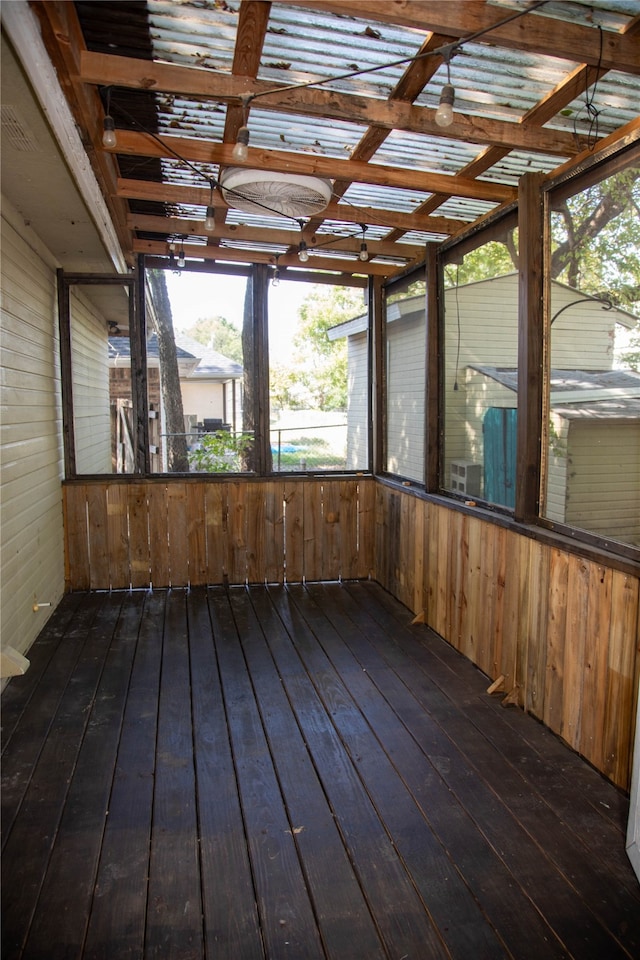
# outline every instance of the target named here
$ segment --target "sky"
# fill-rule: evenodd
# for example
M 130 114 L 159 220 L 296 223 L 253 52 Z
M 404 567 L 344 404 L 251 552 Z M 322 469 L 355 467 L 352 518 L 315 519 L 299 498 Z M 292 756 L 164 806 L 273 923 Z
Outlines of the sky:
M 192 273 L 188 271 L 178 274 L 166 271 L 167 285 L 171 304 L 174 328 L 184 331 L 195 324 L 198 319 L 216 316 L 222 316 L 241 330 L 244 304 L 245 278 L 241 277 Z M 281 282 L 277 286 L 269 285 L 270 349 L 280 358 L 290 355 L 299 307 L 314 285 L 301 282 Z

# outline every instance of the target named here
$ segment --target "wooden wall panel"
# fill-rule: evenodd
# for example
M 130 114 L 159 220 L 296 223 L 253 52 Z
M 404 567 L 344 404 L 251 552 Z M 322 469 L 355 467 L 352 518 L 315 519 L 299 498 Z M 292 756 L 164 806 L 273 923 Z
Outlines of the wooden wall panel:
M 640 659 L 639 625 L 640 579 L 521 535 L 484 520 L 379 484 L 376 493 L 377 579 L 458 650 L 470 658 L 492 681 L 503 675 L 505 703 L 517 703 L 546 724 L 614 782 L 628 790 Z M 412 549 L 398 550 L 388 540 L 396 535 L 415 544 Z M 414 582 L 407 578 L 406 564 L 412 565 Z M 422 585 L 415 581 L 422 574 Z
M 66 560 L 68 589 L 117 589 L 255 582 L 275 582 L 367 577 L 374 569 L 374 519 L 375 483 L 371 477 L 317 481 L 276 479 L 254 482 L 235 480 L 211 483 L 204 479 L 149 480 L 111 479 L 64 484 L 63 490 L 66 516 Z

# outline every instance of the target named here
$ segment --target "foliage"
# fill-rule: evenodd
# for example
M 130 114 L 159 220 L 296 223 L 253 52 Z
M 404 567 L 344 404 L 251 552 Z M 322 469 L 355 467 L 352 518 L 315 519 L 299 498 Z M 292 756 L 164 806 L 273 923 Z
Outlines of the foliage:
M 189 452 L 189 463 L 196 471 L 214 473 L 241 472 L 244 468 L 244 463 L 252 443 L 252 436 L 248 434 L 242 434 L 234 435 L 226 431 L 217 431 L 203 436 L 195 450 Z
M 186 334 L 204 345 L 209 347 L 226 357 L 242 364 L 243 360 L 242 341 L 241 331 L 223 316 L 216 316 L 207 318 L 199 318 L 193 326 L 186 330 Z
M 361 294 L 348 287 L 316 285 L 300 307 L 299 321 L 294 341 L 297 352 L 295 359 L 296 374 L 296 386 L 289 384 L 289 398 L 299 405 L 306 405 L 325 410 L 345 410 L 347 405 L 347 346 L 346 337 L 331 341 L 327 334 L 329 329 L 362 313 L 364 308 Z
M 492 240 L 479 246 L 465 255 L 462 264 L 450 263 L 446 266 L 444 273 L 445 286 L 450 287 L 493 278 L 515 272 L 517 268 L 517 229 L 510 232 L 504 241 Z

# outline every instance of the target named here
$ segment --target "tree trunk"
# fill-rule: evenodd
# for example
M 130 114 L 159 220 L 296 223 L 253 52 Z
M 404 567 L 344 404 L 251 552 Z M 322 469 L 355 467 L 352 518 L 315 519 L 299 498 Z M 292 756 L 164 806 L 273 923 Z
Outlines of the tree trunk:
M 161 391 L 165 419 L 167 458 L 167 467 L 169 472 L 189 472 L 189 466 L 182 400 L 171 308 L 163 270 L 149 270 L 148 275 L 150 288 L 155 310 L 155 322 L 158 344 Z
M 255 390 L 256 384 L 255 338 L 253 300 L 254 276 L 251 272 L 247 278 L 245 292 L 242 333 L 243 373 L 243 382 L 242 427 L 243 433 L 249 435 L 252 439 L 245 450 L 242 467 L 247 471 L 252 471 L 255 467 L 256 396 Z

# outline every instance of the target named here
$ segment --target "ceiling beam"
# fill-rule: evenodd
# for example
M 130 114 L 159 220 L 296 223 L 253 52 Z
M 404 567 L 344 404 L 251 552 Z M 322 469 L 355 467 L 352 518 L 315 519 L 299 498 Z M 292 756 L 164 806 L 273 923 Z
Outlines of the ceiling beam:
M 374 261 L 362 262 L 357 259 L 343 259 L 322 256 L 311 253 L 306 268 L 331 271 L 338 273 L 354 273 L 364 275 L 389 277 L 406 269 L 406 263 L 387 264 Z M 183 248 L 186 258 L 197 260 L 208 260 L 249 263 L 262 263 L 275 265 L 276 259 L 275 254 L 252 250 L 239 250 L 226 247 L 212 247 L 186 243 Z M 158 256 L 167 256 L 167 242 L 138 239 L 133 242 L 134 252 Z M 301 266 L 296 253 L 287 253 L 278 258 L 278 266 Z
M 477 41 L 533 53 L 640 75 L 640 50 L 632 31 L 628 34 L 603 31 L 603 46 L 600 52 L 600 31 L 594 27 L 562 21 L 546 16 L 540 10 L 523 16 L 501 27 L 496 26 L 510 14 L 508 10 L 475 0 L 457 0 L 453 2 L 438 0 L 396 0 L 392 3 L 374 0 L 280 0 L 283 2 L 371 21 L 388 22 L 422 30 L 430 30 L 463 39 L 481 30 L 490 29 L 490 33 Z
M 327 233 L 315 233 L 307 227 L 302 230 L 279 230 L 250 227 L 239 224 L 217 223 L 213 231 L 204 231 L 204 220 L 199 220 L 175 217 L 165 217 L 132 213 L 127 216 L 127 224 L 132 230 L 157 233 L 161 235 L 171 234 L 176 235 L 209 237 L 237 241 L 288 246 L 293 245 L 297 246 L 302 237 L 309 246 L 329 247 L 334 250 L 343 250 L 355 255 L 359 253 L 362 234 L 360 230 L 354 230 L 353 235 L 348 237 Z M 414 260 L 424 256 L 424 249 L 423 245 L 388 243 L 384 241 L 366 240 L 370 257 L 378 255 Z
M 468 226 L 467 222 L 448 218 L 424 216 L 417 214 L 366 207 L 355 206 L 345 203 L 331 203 L 323 212 L 323 219 L 355 224 L 363 222 L 369 225 L 400 229 L 404 231 L 415 231 L 446 235 L 454 234 Z M 117 182 L 117 196 L 126 199 L 136 199 L 161 202 L 205 206 L 209 203 L 210 194 L 208 186 L 201 188 L 122 178 Z M 217 191 L 213 194 L 213 205 L 217 207 L 228 207 Z
M 454 196 L 497 202 L 515 200 L 518 191 L 509 186 L 493 182 L 479 181 L 415 169 L 407 169 L 309 154 L 249 148 L 248 160 L 240 162 L 234 159 L 231 145 L 214 143 L 203 140 L 174 137 L 156 138 L 147 134 L 124 130 L 117 130 L 117 144 L 112 153 L 175 159 L 176 155 L 193 163 L 214 164 L 347 180 L 425 192 L 447 192 Z
M 208 99 L 213 102 L 238 101 L 244 95 L 260 95 L 251 104 L 252 108 L 327 118 L 382 127 L 388 130 L 397 129 L 436 137 L 533 151 L 566 157 L 574 154 L 579 148 L 572 133 L 551 129 L 537 131 L 535 138 L 521 124 L 455 114 L 455 123 L 445 131 L 435 123 L 435 109 L 415 105 L 402 99 L 382 100 L 311 87 L 285 89 L 277 84 L 186 66 L 139 60 L 84 51 L 81 58 L 80 79 L 86 83 L 172 93 Z M 435 62 L 441 63 L 439 55 Z

